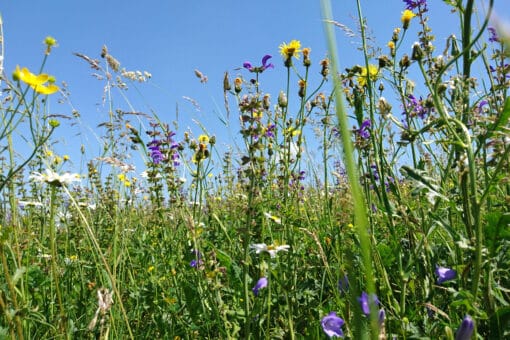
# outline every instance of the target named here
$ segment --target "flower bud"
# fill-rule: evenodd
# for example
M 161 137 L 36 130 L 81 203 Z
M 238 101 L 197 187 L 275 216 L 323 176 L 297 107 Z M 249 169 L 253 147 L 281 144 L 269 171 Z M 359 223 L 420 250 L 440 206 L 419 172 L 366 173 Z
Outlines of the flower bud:
M 224 77 L 223 84 L 223 88 L 224 92 L 230 91 L 231 89 L 231 85 L 229 80 L 229 76 L 228 72 L 225 72 Z
M 265 94 L 263 98 L 263 102 L 262 103 L 263 107 L 265 110 L 269 110 L 270 106 L 270 96 L 269 94 Z
M 283 108 L 287 107 L 287 103 L 288 105 L 286 94 L 282 91 L 280 91 L 278 98 L 278 105 L 282 108 Z
M 321 61 L 320 63 L 322 67 L 321 72 L 320 72 L 323 77 L 327 77 L 329 73 L 329 61 L 327 58 L 322 60 Z
M 309 67 L 311 64 L 310 56 L 311 49 L 309 48 L 303 48 L 302 52 L 303 56 L 303 64 L 305 67 Z
M 412 54 L 411 59 L 416 61 L 420 61 L 423 57 L 423 51 L 421 48 L 419 43 L 417 42 L 416 41 L 413 45 L 412 50 Z
M 305 96 L 306 88 L 306 81 L 302 79 L 301 78 L 298 82 L 299 89 L 298 93 L 299 97 L 303 98 Z
M 405 54 L 402 58 L 399 63 L 399 65 L 403 71 L 404 70 L 407 69 L 410 65 L 410 61 L 408 55 Z
M 234 80 L 234 89 L 237 95 L 238 94 L 242 91 L 242 79 L 238 77 L 237 76 Z

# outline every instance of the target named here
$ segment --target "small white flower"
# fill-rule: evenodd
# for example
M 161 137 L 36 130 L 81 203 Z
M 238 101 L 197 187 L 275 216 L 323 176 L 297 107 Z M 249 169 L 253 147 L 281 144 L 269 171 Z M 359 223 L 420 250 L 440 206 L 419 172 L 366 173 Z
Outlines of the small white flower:
M 255 250 L 255 253 L 258 254 L 262 252 L 267 252 L 272 257 L 270 258 L 275 258 L 278 252 L 281 251 L 287 251 L 291 247 L 288 245 L 277 245 L 271 244 L 273 245 L 267 245 L 264 243 L 259 243 L 257 244 L 252 244 L 251 243 L 250 248 Z
M 281 224 L 281 218 L 278 217 L 273 215 L 270 213 L 265 212 L 264 214 L 267 218 L 272 220 L 274 222 L 278 224 Z

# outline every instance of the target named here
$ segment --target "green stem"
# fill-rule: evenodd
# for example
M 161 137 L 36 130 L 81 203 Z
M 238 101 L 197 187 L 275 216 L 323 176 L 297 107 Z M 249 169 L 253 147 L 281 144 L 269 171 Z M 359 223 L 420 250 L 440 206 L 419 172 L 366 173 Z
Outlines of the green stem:
M 64 308 L 60 286 L 58 269 L 57 265 L 57 261 L 56 230 L 55 220 L 56 212 L 56 206 L 57 190 L 55 185 L 51 185 L 51 201 L 50 206 L 49 227 L 49 231 L 51 259 L 51 267 L 55 288 L 59 310 L 60 315 L 58 323 L 62 328 L 65 332 L 65 315 Z
M 359 176 L 354 159 L 354 151 L 351 139 L 351 134 L 348 123 L 348 117 L 344 105 L 341 83 L 337 75 L 339 74 L 337 49 L 335 44 L 336 40 L 333 26 L 329 24 L 325 24 L 324 26 L 329 52 L 331 59 L 331 74 L 333 79 L 336 110 L 342 140 L 344 155 L 344 159 L 353 199 L 354 207 L 354 214 L 356 227 L 360 241 L 362 258 L 368 294 L 371 295 L 375 293 L 375 287 L 371 257 L 371 247 L 368 230 L 367 206 L 366 208 L 365 200 L 359 180 Z M 373 300 L 372 305 L 370 319 L 371 336 L 374 340 L 378 338 L 377 312 L 373 305 Z M 330 0 L 321 0 L 324 23 L 332 22 L 332 12 Z M 362 329 L 358 329 L 358 336 L 363 333 Z

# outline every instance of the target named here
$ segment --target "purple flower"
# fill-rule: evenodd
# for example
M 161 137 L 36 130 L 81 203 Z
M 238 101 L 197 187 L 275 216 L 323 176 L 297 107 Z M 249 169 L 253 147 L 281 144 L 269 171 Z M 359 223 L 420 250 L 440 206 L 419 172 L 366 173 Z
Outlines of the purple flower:
M 370 133 L 371 121 L 368 119 L 367 119 L 362 122 L 361 126 L 358 131 L 359 136 L 363 139 L 367 139 L 370 137 Z
M 466 315 L 457 331 L 456 335 L 455 340 L 469 340 L 471 339 L 474 327 L 474 322 L 470 316 Z
M 201 260 L 202 255 L 201 254 L 198 250 L 194 249 L 192 249 L 191 252 L 195 258 L 196 259 L 191 260 L 190 263 L 190 267 L 195 268 L 199 268 L 203 263 L 202 258 Z
M 489 42 L 498 42 L 500 41 L 497 33 L 495 28 L 493 27 L 488 27 L 489 35 Z
M 321 325 L 323 329 L 324 332 L 331 338 L 336 336 L 337 337 L 343 337 L 344 333 L 343 335 L 342 327 L 344 324 L 344 320 L 336 315 L 336 312 L 331 312 L 321 320 Z
M 274 132 L 276 126 L 274 125 L 276 124 L 269 124 L 266 129 L 265 136 L 270 138 L 274 138 L 275 137 Z
M 359 303 L 360 301 L 361 308 L 362 310 L 365 315 L 369 315 L 370 313 L 370 309 L 369 296 L 366 292 L 362 292 L 362 294 L 360 298 L 358 298 Z M 372 300 L 373 304 L 377 305 L 380 303 L 376 295 L 374 294 L 372 294 Z
M 441 284 L 446 281 L 452 280 L 456 278 L 456 271 L 452 269 L 444 267 L 441 267 L 436 265 L 435 273 L 438 277 L 437 284 Z
M 426 109 L 423 105 L 423 100 L 420 96 L 419 100 L 411 94 L 407 96 L 410 101 L 407 107 L 412 114 L 416 115 L 421 119 L 425 118 L 426 114 L 428 114 L 430 110 Z
M 252 289 L 253 292 L 255 296 L 258 296 L 259 290 L 267 287 L 268 283 L 268 281 L 266 277 L 263 277 L 259 279 L 256 284 Z
M 345 293 L 348 291 L 349 287 L 349 282 L 347 274 L 346 274 L 342 277 L 344 278 L 339 279 L 338 284 L 338 288 L 341 293 Z
M 378 323 L 380 328 L 384 323 L 385 319 L 386 314 L 385 316 L 385 311 L 384 309 L 380 309 L 378 315 Z
M 404 1 L 406 4 L 406 9 L 411 10 L 415 9 L 416 8 L 420 8 L 424 11 L 427 11 L 427 5 L 426 0 L 404 0 Z
M 262 66 L 257 67 L 253 66 L 252 66 L 251 62 L 246 61 L 248 62 L 243 63 L 243 67 L 247 69 L 251 72 L 256 73 L 261 73 L 268 68 L 274 68 L 274 66 L 272 63 L 268 63 L 268 60 L 273 57 L 270 55 L 265 55 L 262 59 Z
M 158 140 L 154 139 L 148 144 L 148 148 L 150 151 L 150 157 L 151 157 L 154 164 L 158 164 L 164 159 L 164 155 L 162 153 L 160 149 L 160 143 Z

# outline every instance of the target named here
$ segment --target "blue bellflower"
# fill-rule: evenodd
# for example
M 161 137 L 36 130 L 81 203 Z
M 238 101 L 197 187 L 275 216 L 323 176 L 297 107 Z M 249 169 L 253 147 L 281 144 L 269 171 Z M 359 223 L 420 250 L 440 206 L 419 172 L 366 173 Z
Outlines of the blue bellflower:
M 343 332 L 342 327 L 344 324 L 344 320 L 336 315 L 336 312 L 331 312 L 321 320 L 321 325 L 323 330 L 330 338 L 335 337 L 342 337 L 344 336 Z
M 435 274 L 436 274 L 438 278 L 437 280 L 437 284 L 441 284 L 444 282 L 455 279 L 456 277 L 456 271 L 452 269 L 444 267 L 441 267 L 436 265 Z
M 369 296 L 366 292 L 362 292 L 362 294 L 360 298 L 358 298 L 359 303 L 360 301 L 361 308 L 364 314 L 368 316 L 370 313 L 370 309 Z M 372 301 L 375 305 L 379 305 L 380 302 L 375 294 L 372 294 Z
M 263 277 L 259 279 L 256 284 L 252 289 L 253 292 L 255 296 L 258 296 L 259 290 L 267 287 L 268 283 L 268 281 L 266 277 Z
M 470 340 L 472 337 L 474 326 L 474 322 L 470 316 L 466 315 L 458 329 L 456 335 L 455 340 Z

